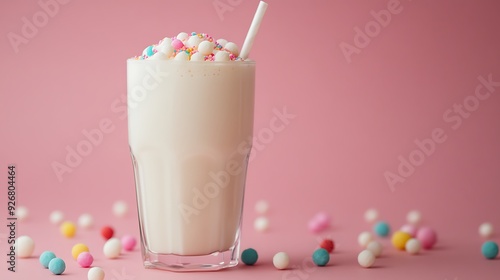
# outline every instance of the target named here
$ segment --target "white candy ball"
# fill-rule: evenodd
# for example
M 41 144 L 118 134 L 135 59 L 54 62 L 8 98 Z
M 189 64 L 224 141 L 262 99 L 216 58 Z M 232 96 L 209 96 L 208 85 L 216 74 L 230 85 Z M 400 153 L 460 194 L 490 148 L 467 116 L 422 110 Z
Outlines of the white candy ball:
M 255 207 L 255 211 L 259 214 L 264 214 L 268 212 L 269 208 L 269 203 L 265 200 L 260 200 L 256 202 Z
M 79 227 L 86 229 L 88 229 L 92 227 L 94 223 L 94 221 L 93 217 L 89 214 L 86 213 L 81 215 L 80 216 L 78 219 L 78 223 Z
M 122 217 L 126 215 L 128 211 L 128 204 L 124 201 L 116 201 L 113 205 L 113 213 L 118 217 Z
M 203 61 L 205 60 L 205 56 L 199 52 L 197 52 L 191 55 L 191 59 L 189 60 L 194 61 Z
M 198 50 L 201 54 L 205 56 L 210 54 L 213 52 L 215 45 L 213 42 L 207 41 L 202 41 L 198 46 Z
M 49 219 L 52 224 L 59 225 L 64 219 L 64 214 L 60 211 L 53 211 L 50 215 Z
M 413 254 L 417 254 L 420 252 L 421 248 L 421 244 L 419 240 L 414 238 L 412 238 L 408 240 L 405 245 L 405 249 L 408 253 Z
M 188 39 L 189 35 L 190 34 L 183 32 L 181 32 L 175 37 L 179 40 L 184 41 Z
M 18 220 L 22 221 L 26 219 L 28 217 L 29 213 L 29 212 L 27 208 L 23 206 L 19 206 L 15 211 L 15 214 Z
M 493 225 L 490 223 L 486 222 L 486 223 L 481 224 L 479 228 L 479 233 L 481 237 L 485 238 L 489 238 L 493 235 L 494 231 Z
M 418 225 L 422 219 L 421 214 L 419 211 L 415 210 L 411 211 L 407 214 L 407 222 L 410 224 L 414 225 Z
M 174 51 L 174 47 L 173 46 L 169 44 L 169 45 L 162 46 L 159 51 L 160 52 L 164 53 L 167 57 L 167 58 L 171 56 L 172 55 Z
M 106 257 L 110 259 L 114 259 L 119 257 L 121 252 L 122 246 L 120 239 L 113 237 L 106 241 L 106 242 L 103 247 L 103 252 Z
M 368 250 L 364 250 L 358 254 L 358 261 L 359 265 L 365 268 L 369 268 L 370 267 L 374 264 L 375 260 L 376 259 L 374 254 L 370 251 Z
M 231 53 L 236 56 L 240 55 L 239 54 L 239 50 L 238 46 L 234 43 L 232 42 L 228 42 L 225 46 L 224 48 Z
M 191 47 L 189 48 L 196 47 L 200 44 L 200 42 L 203 40 L 197 36 L 190 36 L 185 45 L 187 46 L 185 47 Z
M 276 254 L 275 254 L 273 258 L 273 265 L 278 269 L 282 270 L 288 268 L 289 262 L 290 260 L 288 255 L 284 252 L 280 252 Z
M 163 47 L 167 46 L 171 46 L 172 41 L 171 38 L 167 37 L 166 37 L 160 41 L 160 42 L 156 47 L 156 48 L 158 51 L 162 49 Z
M 365 221 L 369 222 L 367 223 L 372 223 L 376 221 L 377 220 L 379 215 L 377 210 L 375 209 L 368 209 L 365 213 L 364 215 Z
M 254 222 L 254 226 L 255 230 L 259 232 L 263 232 L 267 230 L 268 230 L 270 223 L 268 218 L 264 217 L 257 217 Z
M 366 248 L 369 243 L 373 240 L 373 235 L 369 232 L 365 231 L 365 232 L 360 233 L 358 237 L 358 243 L 362 248 Z
M 220 38 L 222 39 L 217 39 L 216 42 L 223 47 L 225 47 L 225 46 L 228 42 L 227 40 Z
M 228 52 L 224 51 L 220 51 L 215 54 L 215 61 L 230 61 L 230 57 Z
M 88 276 L 88 280 L 103 280 L 105 276 L 105 273 L 102 268 L 98 267 L 93 267 L 89 269 L 87 276 Z
M 158 52 L 154 54 L 150 57 L 149 56 L 148 60 L 168 60 L 168 55 L 165 53 L 161 51 L 158 51 Z
M 15 243 L 16 255 L 20 258 L 28 258 L 33 254 L 35 246 L 35 244 L 32 238 L 28 236 L 21 236 L 16 239 Z
M 174 59 L 174 60 L 179 61 L 187 61 L 189 60 L 189 56 L 186 52 L 182 51 L 182 52 L 177 53 Z
M 382 253 L 383 249 L 383 245 L 379 242 L 374 240 L 367 244 L 367 246 L 366 249 L 370 251 L 374 254 L 375 257 L 379 257 Z

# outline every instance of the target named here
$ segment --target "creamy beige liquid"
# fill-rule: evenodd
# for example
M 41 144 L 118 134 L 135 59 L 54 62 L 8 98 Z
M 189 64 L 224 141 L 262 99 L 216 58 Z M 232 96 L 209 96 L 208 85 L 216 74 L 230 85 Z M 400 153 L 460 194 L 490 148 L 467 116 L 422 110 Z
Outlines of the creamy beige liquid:
M 131 60 L 127 62 L 127 76 L 129 119 L 129 143 L 134 162 L 141 231 L 147 250 L 158 254 L 203 255 L 228 250 L 235 243 L 241 221 L 249 141 L 253 131 L 253 116 L 255 63 L 236 61 L 229 62 L 157 61 Z

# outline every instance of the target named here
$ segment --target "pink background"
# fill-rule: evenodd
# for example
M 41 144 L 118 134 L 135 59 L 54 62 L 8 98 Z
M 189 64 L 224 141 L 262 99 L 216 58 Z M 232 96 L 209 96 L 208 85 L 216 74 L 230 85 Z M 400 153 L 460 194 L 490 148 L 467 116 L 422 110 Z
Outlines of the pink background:
M 335 277 L 346 279 L 498 279 L 500 260 L 487 261 L 480 254 L 481 239 L 477 233 L 479 224 L 488 220 L 500 230 L 500 125 L 500 86 L 454 129 L 442 116 L 456 104 L 470 103 L 481 76 L 500 81 L 499 5 L 494 1 L 401 1 L 398 14 L 392 14 L 390 22 L 370 38 L 370 42 L 346 59 L 339 45 L 345 43 L 355 46 L 355 27 L 376 26 L 371 11 L 386 9 L 389 1 L 269 1 L 269 8 L 251 54 L 258 64 L 255 116 L 255 136 L 269 125 L 274 109 L 285 110 L 297 116 L 258 153 L 249 166 L 242 247 L 254 247 L 261 253 L 257 267 L 244 266 L 218 273 L 200 274 L 179 274 L 143 269 L 138 249 L 114 261 L 104 259 L 101 251 L 102 241 L 98 234 L 99 226 L 113 224 L 119 236 L 128 233 L 138 236 L 132 167 L 127 144 L 127 122 L 111 109 L 126 93 L 126 59 L 141 53 L 144 47 L 181 31 L 204 32 L 242 44 L 258 1 L 219 1 L 235 5 L 219 17 L 212 1 L 69 1 L 24 44 L 19 45 L 17 54 L 8 37 L 10 32 L 22 35 L 23 17 L 30 19 L 42 10 L 36 1 L 0 1 L 0 28 L 2 57 L 0 103 L 0 182 L 0 254 L 5 257 L 7 247 L 5 231 L 7 164 L 17 165 L 18 204 L 30 209 L 30 218 L 18 224 L 18 235 L 29 234 L 36 242 L 35 257 L 19 261 L 17 274 L 8 273 L 3 256 L 0 263 L 0 279 L 48 279 L 50 274 L 39 265 L 36 257 L 45 250 L 52 250 L 68 262 L 64 279 L 85 279 L 86 269 L 79 268 L 70 256 L 71 246 L 78 241 L 88 243 L 96 258 L 95 265 L 105 268 L 107 279 L 257 279 L 328 279 Z M 436 248 L 413 257 L 393 249 L 385 239 L 385 256 L 377 260 L 376 268 L 367 270 L 357 266 L 357 233 L 371 228 L 363 219 L 364 210 L 373 206 L 394 229 L 402 225 L 409 210 L 420 209 L 426 224 L 436 229 L 440 239 Z M 318 210 L 331 213 L 333 228 L 320 236 L 332 236 L 339 246 L 328 267 L 309 270 L 301 265 L 316 247 L 316 237 L 307 231 L 306 223 Z M 84 138 L 82 131 L 96 129 L 102 119 L 110 119 L 115 127 L 71 173 L 64 174 L 60 183 L 51 166 L 54 161 L 64 163 L 68 145 L 74 149 Z M 386 171 L 397 173 L 400 155 L 407 159 L 417 147 L 414 140 L 428 138 L 435 128 L 441 128 L 447 137 L 404 182 L 396 184 L 392 190 L 384 177 Z M 57 209 L 64 211 L 67 219 L 75 222 L 80 214 L 88 212 L 96 218 L 96 227 L 91 231 L 80 230 L 73 240 L 64 239 L 48 220 L 49 213 Z M 269 233 L 256 233 L 253 228 L 255 201 L 266 198 L 271 204 Z M 279 251 L 289 252 L 295 269 L 280 272 L 272 267 L 272 255 Z M 126 218 L 116 219 L 111 212 L 112 202 L 126 200 L 133 209 Z M 498 233 L 492 240 L 500 241 Z

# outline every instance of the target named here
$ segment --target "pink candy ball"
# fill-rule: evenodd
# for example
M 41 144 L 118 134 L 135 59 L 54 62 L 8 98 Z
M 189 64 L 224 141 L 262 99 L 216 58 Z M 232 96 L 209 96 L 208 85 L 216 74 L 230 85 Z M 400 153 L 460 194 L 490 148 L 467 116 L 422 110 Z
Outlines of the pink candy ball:
M 408 224 L 403 226 L 402 226 L 400 230 L 401 231 L 405 232 L 409 234 L 413 237 L 415 237 L 417 233 L 418 229 L 415 225 Z
M 121 238 L 122 246 L 126 251 L 132 251 L 135 247 L 137 242 L 136 240 L 133 236 L 129 235 L 126 235 Z
M 422 227 L 424 228 L 421 228 L 417 231 L 416 238 L 420 241 L 423 248 L 426 249 L 430 249 L 434 246 L 437 241 L 437 236 L 435 232 L 435 231 L 430 228 L 426 227 Z
M 86 268 L 90 267 L 92 265 L 93 261 L 93 256 L 88 252 L 83 252 L 79 254 L 77 258 L 77 262 L 81 267 Z
M 310 231 L 314 233 L 318 233 L 326 229 L 330 226 L 330 217 L 327 213 L 323 212 L 318 212 L 309 222 L 308 227 Z
M 185 45 L 182 43 L 183 42 L 177 39 L 174 39 L 171 44 L 174 49 L 178 50 L 182 48 Z

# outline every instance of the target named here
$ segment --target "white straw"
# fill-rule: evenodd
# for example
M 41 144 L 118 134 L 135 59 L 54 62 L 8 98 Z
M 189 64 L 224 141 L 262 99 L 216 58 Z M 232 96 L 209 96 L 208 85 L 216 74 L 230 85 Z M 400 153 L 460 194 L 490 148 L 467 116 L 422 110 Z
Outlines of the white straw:
M 267 8 L 268 4 L 262 1 L 260 1 L 252 22 L 242 47 L 242 49 L 240 53 L 240 57 L 243 59 L 247 59 L 254 41 L 262 20 Z

